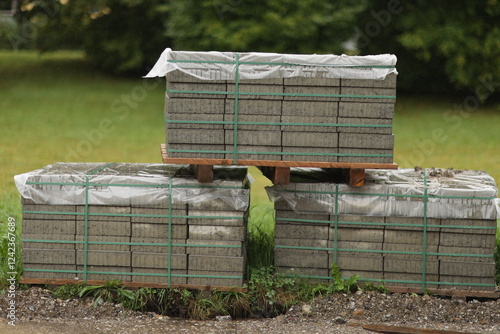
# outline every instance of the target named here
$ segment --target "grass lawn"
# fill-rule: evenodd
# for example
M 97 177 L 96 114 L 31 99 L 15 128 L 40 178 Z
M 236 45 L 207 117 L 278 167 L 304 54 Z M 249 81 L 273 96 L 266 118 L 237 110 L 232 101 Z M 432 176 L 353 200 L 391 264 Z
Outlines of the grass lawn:
M 73 51 L 58 52 L 40 56 L 33 52 L 0 51 L 0 222 L 6 222 L 9 216 L 20 222 L 20 200 L 12 177 L 57 162 L 138 162 L 161 163 L 160 145 L 164 140 L 163 106 L 165 79 L 117 78 L 102 74 L 85 62 L 81 53 Z M 398 96 L 393 131 L 395 135 L 395 161 L 401 167 L 431 167 L 485 170 L 500 183 L 500 156 L 497 151 L 500 140 L 500 108 L 492 104 L 475 108 L 461 108 L 462 103 L 469 101 L 466 96 L 462 98 L 430 97 L 412 97 Z M 265 202 L 265 194 L 255 185 L 252 197 L 253 204 Z M 269 217 L 269 204 L 258 207 L 264 216 Z M 268 222 L 273 219 L 261 219 L 261 228 L 269 228 Z M 259 179 L 259 184 L 266 184 L 265 180 Z

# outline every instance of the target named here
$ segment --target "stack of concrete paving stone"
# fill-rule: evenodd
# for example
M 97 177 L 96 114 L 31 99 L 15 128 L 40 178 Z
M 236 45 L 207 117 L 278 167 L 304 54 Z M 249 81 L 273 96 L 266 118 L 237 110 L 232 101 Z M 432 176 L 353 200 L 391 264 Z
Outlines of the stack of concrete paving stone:
M 389 56 L 374 60 L 368 57 L 327 57 L 312 55 L 290 55 L 292 64 L 283 64 L 284 54 L 269 61 L 269 54 L 242 54 L 236 65 L 236 53 L 188 52 L 170 52 L 154 66 L 165 65 L 161 70 L 153 70 L 148 76 L 167 76 L 167 88 L 165 111 L 167 153 L 169 158 L 194 158 L 283 161 L 393 163 L 394 141 L 392 131 L 396 86 L 395 56 Z M 336 68 L 344 68 L 340 73 Z
M 494 180 L 484 172 L 472 171 L 450 171 L 443 173 L 439 170 L 428 170 L 418 171 L 403 169 L 398 171 L 376 170 L 367 170 L 367 184 L 362 188 L 351 188 L 343 184 L 321 183 L 298 183 L 271 188 L 269 192 L 276 202 L 275 261 L 280 271 L 313 277 L 318 280 L 329 280 L 331 263 L 337 263 L 345 279 L 355 274 L 368 281 L 383 281 L 388 286 L 400 286 L 450 289 L 494 290 L 495 269 L 494 254 L 497 212 L 495 201 L 497 190 Z
M 246 171 L 242 169 L 220 169 L 215 171 L 215 182 L 201 185 L 191 178 L 182 176 L 185 166 L 150 165 L 144 164 L 82 164 L 55 164 L 36 171 L 16 176 L 16 183 L 21 193 L 23 206 L 23 242 L 24 278 L 107 280 L 118 279 L 125 281 L 143 282 L 145 286 L 150 283 L 215 286 L 242 286 L 245 278 L 246 254 L 246 224 L 245 213 L 248 203 L 248 190 L 241 187 Z

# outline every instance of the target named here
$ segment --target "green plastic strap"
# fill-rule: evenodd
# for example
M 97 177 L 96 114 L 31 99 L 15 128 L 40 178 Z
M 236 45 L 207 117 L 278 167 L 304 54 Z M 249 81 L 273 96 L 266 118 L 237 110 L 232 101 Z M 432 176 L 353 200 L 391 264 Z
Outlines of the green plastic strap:
M 334 228 L 334 246 L 333 244 L 334 252 L 334 263 L 337 264 L 338 260 L 338 210 L 339 202 L 338 198 L 339 190 L 339 186 L 337 182 L 335 189 L 335 202 L 334 221 L 335 219 Z
M 89 205 L 88 201 L 89 195 L 89 185 L 88 187 L 89 179 L 89 175 L 86 176 L 85 196 L 84 217 L 84 251 L 83 278 L 83 282 L 86 283 L 87 279 L 87 273 L 88 253 L 88 241 L 89 209 Z
M 167 274 L 168 272 L 167 281 L 167 286 L 170 287 L 171 285 L 171 272 L 172 250 L 172 244 L 171 246 L 172 240 L 172 207 L 173 203 L 172 196 L 172 177 L 170 177 L 169 180 L 169 186 L 168 214 L 169 218 L 168 219 L 168 258 L 167 267 L 168 265 Z
M 427 256 L 427 211 L 428 197 L 428 193 L 427 174 L 424 168 L 423 173 L 424 190 L 423 223 L 423 230 L 422 253 L 423 251 L 422 258 L 422 293 L 425 293 L 426 286 Z
M 239 65 L 240 67 L 239 60 L 239 53 L 236 53 L 235 56 L 235 88 L 234 107 L 234 111 L 233 122 L 234 120 L 233 129 L 233 164 L 235 165 L 237 164 L 238 144 L 238 122 L 239 100 Z

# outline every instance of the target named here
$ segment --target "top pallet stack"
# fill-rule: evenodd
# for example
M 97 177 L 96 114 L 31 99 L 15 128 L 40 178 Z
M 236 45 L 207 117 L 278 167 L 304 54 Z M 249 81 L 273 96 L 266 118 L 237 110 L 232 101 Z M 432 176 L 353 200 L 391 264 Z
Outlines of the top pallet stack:
M 268 53 L 200 52 L 173 51 L 166 49 L 147 77 L 167 76 L 167 87 L 165 113 L 167 140 L 164 162 L 173 163 L 210 164 L 229 164 L 288 167 L 293 166 L 335 168 L 352 168 L 359 164 L 360 168 L 398 168 L 393 162 L 394 139 L 392 132 L 392 122 L 396 93 L 396 57 L 392 55 L 363 56 L 307 55 L 295 55 Z

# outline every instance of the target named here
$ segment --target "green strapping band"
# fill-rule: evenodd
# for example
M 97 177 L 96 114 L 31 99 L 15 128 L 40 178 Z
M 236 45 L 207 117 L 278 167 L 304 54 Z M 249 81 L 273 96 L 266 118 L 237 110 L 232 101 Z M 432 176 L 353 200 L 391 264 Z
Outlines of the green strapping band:
M 334 228 L 334 246 L 333 244 L 334 250 L 334 263 L 336 263 L 337 265 L 338 259 L 338 212 L 339 202 L 338 198 L 339 190 L 339 186 L 337 182 L 335 190 L 335 202 L 334 221 L 335 219 Z
M 169 215 L 168 222 L 168 260 L 167 264 L 168 268 L 167 270 L 168 274 L 167 279 L 167 284 L 169 288 L 171 285 L 171 272 L 172 250 L 172 206 L 173 202 L 172 197 L 172 177 L 170 177 L 169 180 L 169 194 L 168 199 L 169 197 L 168 206 L 168 217 Z
M 424 168 L 423 173 L 424 191 L 423 224 L 423 235 L 422 248 L 423 252 L 422 257 L 422 293 L 425 293 L 426 286 L 427 256 L 427 211 L 428 195 L 428 191 L 427 176 Z
M 236 53 L 235 56 L 236 61 L 235 64 L 235 82 L 234 113 L 233 122 L 234 120 L 233 131 L 233 164 L 236 165 L 237 163 L 237 156 L 238 152 L 237 148 L 238 142 L 238 120 L 239 98 L 239 93 L 240 95 L 239 88 L 239 53 Z

